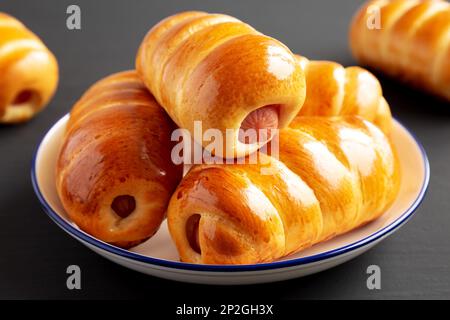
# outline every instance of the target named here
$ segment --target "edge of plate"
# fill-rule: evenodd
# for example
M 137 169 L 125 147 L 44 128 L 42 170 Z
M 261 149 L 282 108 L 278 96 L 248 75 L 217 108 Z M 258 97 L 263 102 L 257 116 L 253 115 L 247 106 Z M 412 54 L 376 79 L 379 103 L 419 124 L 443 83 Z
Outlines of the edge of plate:
M 424 166 L 424 179 L 418 196 L 409 208 L 394 221 L 388 225 L 369 236 L 342 247 L 311 256 L 303 257 L 290 260 L 278 261 L 267 263 L 244 265 L 213 265 L 195 264 L 166 260 L 147 256 L 129 251 L 109 244 L 95 238 L 71 225 L 53 210 L 42 194 L 37 181 L 36 170 L 36 161 L 42 143 L 46 140 L 57 124 L 65 119 L 67 114 L 55 123 L 52 127 L 44 136 L 40 142 L 33 155 L 31 170 L 31 179 L 33 188 L 40 203 L 47 215 L 61 228 L 73 236 L 89 244 L 108 252 L 122 257 L 140 262 L 170 268 L 194 271 L 225 272 L 259 271 L 291 267 L 309 264 L 328 259 L 351 252 L 370 244 L 383 237 L 388 235 L 408 221 L 422 202 L 427 191 L 430 177 L 430 165 L 424 148 L 415 135 L 410 132 L 404 125 L 397 120 L 395 120 L 412 138 L 420 150 Z

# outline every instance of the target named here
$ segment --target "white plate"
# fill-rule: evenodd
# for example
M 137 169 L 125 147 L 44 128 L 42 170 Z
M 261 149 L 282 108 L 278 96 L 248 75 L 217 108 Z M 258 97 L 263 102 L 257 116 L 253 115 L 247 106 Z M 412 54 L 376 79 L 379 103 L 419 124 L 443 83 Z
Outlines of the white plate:
M 429 164 L 424 150 L 418 141 L 399 123 L 395 122 L 393 133 L 393 142 L 400 158 L 402 178 L 399 196 L 391 208 L 379 219 L 360 228 L 275 262 L 262 264 L 230 266 L 218 265 L 198 265 L 179 262 L 177 253 L 164 222 L 157 234 L 146 242 L 130 250 L 125 250 L 105 243 L 80 230 L 76 225 L 69 220 L 58 198 L 55 186 L 55 164 L 68 116 L 66 115 L 55 124 L 45 136 L 36 152 L 32 167 L 32 181 L 34 189 L 46 213 L 59 227 L 94 251 L 112 261 L 131 269 L 162 278 L 187 282 L 211 284 L 250 284 L 276 281 L 299 277 L 322 271 L 347 261 L 361 254 L 395 231 L 411 217 L 423 198 L 429 181 Z

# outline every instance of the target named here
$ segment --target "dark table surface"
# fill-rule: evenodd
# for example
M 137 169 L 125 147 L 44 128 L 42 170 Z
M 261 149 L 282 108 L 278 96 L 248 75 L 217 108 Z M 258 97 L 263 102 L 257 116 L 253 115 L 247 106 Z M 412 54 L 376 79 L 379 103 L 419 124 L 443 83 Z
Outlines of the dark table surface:
M 412 130 L 425 147 L 430 161 L 432 174 L 428 195 L 412 220 L 393 235 L 365 254 L 336 268 L 304 278 L 277 283 L 254 286 L 222 287 L 191 285 L 158 279 L 129 270 L 108 261 L 92 252 L 60 230 L 42 211 L 32 189 L 30 178 L 30 169 L 33 152 L 45 132 L 62 116 L 69 111 L 72 105 L 90 84 L 108 74 L 133 67 L 136 50 L 142 38 L 149 28 L 162 18 L 182 10 L 195 9 L 231 14 L 251 24 L 257 29 L 284 42 L 294 51 L 311 58 L 335 60 L 345 65 L 355 64 L 347 46 L 347 31 L 350 18 L 362 1 L 347 0 L 269 1 L 143 1 L 80 0 L 76 1 L 46 0 L 38 1 L 0 0 L 0 9 L 17 17 L 41 37 L 58 58 L 60 67 L 60 83 L 58 92 L 46 110 L 27 124 L 0 127 L 0 298 L 104 298 L 183 297 L 208 297 L 344 299 L 417 298 L 450 298 L 450 105 L 380 76 L 385 95 L 392 107 L 395 117 Z M 82 8 L 82 30 L 70 31 L 66 28 L 66 8 L 75 2 Z M 82 268 L 82 289 L 69 291 L 66 286 L 66 267 L 73 263 Z M 382 273 L 382 290 L 369 291 L 366 286 L 367 267 L 373 264 L 379 265 Z

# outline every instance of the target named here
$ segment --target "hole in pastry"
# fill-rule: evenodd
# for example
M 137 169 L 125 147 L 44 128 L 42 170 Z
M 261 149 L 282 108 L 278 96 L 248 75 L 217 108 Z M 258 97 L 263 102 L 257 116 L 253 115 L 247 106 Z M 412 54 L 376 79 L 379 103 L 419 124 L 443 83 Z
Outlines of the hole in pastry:
M 272 105 L 268 105 L 255 110 L 250 113 L 243 121 L 240 128 L 239 133 L 239 138 L 238 138 L 241 143 L 252 144 L 257 142 L 262 143 L 267 141 L 271 139 L 274 134 L 274 130 L 272 129 L 277 129 L 279 124 L 279 113 L 280 105 L 276 104 Z
M 36 104 L 39 100 L 39 96 L 37 92 L 33 90 L 26 89 L 19 92 L 15 97 L 12 103 L 12 106 L 21 106 L 25 104 Z
M 193 214 L 195 215 L 190 216 L 187 221 L 186 224 L 186 234 L 188 242 L 192 249 L 199 254 L 201 254 L 201 251 L 199 239 L 199 225 L 200 217 L 202 217 L 198 214 Z
M 121 195 L 116 197 L 115 197 L 111 205 L 112 210 L 116 213 L 119 217 L 124 218 L 128 217 L 134 211 L 136 207 L 136 202 L 134 197 L 129 195 Z

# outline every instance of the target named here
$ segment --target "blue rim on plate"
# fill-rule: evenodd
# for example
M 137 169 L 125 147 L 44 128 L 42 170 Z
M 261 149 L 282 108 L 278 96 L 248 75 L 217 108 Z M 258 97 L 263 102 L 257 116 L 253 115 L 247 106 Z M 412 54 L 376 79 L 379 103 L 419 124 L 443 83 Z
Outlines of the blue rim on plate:
M 430 177 L 430 168 L 428 158 L 423 147 L 414 135 L 404 126 L 396 120 L 399 125 L 410 135 L 418 146 L 421 152 L 424 165 L 424 179 L 418 196 L 412 204 L 403 214 L 390 224 L 367 237 L 342 247 L 311 256 L 296 258 L 295 259 L 248 265 L 210 265 L 186 263 L 155 258 L 132 252 L 109 244 L 95 238 L 74 227 L 53 210 L 47 202 L 41 192 L 37 183 L 36 170 L 36 159 L 42 143 L 50 132 L 51 130 L 47 132 L 39 144 L 34 154 L 31 171 L 31 177 L 33 188 L 44 210 L 51 219 L 63 230 L 89 244 L 116 255 L 132 260 L 144 263 L 170 268 L 194 271 L 223 272 L 232 272 L 259 271 L 284 268 L 312 263 L 324 260 L 353 251 L 357 249 L 373 242 L 384 236 L 386 236 L 398 228 L 411 218 L 414 213 L 421 203 L 426 193 Z

